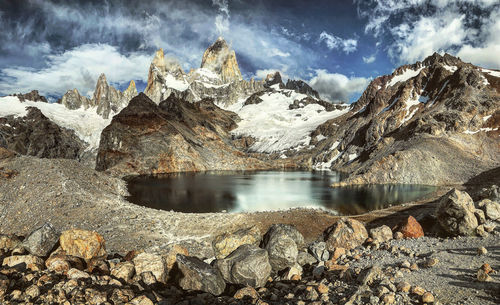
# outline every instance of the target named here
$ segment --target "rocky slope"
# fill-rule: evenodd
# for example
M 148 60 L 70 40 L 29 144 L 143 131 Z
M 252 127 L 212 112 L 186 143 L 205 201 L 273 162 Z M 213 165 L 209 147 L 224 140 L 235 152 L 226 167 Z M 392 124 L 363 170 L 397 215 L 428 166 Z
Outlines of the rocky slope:
M 104 129 L 101 135 L 96 167 L 99 170 L 107 170 L 121 175 L 134 174 L 156 174 L 172 172 L 236 169 L 255 169 L 270 168 L 269 164 L 250 157 L 232 146 L 229 131 L 236 127 L 237 116 L 233 113 L 221 109 L 214 104 L 212 100 L 206 99 L 193 103 L 178 98 L 173 94 L 158 105 L 149 99 L 146 95 L 141 93 L 130 101 L 129 105 L 113 118 L 110 125 Z
M 358 101 L 353 104 L 349 112 L 318 127 L 311 135 L 327 138 L 316 145 L 319 151 L 314 158 L 317 167 L 332 168 L 352 173 L 344 184 L 384 183 L 453 184 L 463 183 L 476 174 L 498 166 L 500 162 L 500 147 L 498 143 L 500 120 L 500 72 L 484 69 L 465 63 L 447 54 L 443 56 L 435 54 L 422 61 L 396 69 L 392 75 L 379 77 L 373 80 Z
M 27 107 L 27 115 L 20 117 L 16 117 L 12 115 L 0 118 L 0 147 L 2 147 L 23 155 L 29 155 L 44 158 L 56 158 L 79 159 L 84 151 L 86 144 L 78 138 L 73 131 L 59 126 L 46 117 L 38 108 L 32 107 Z

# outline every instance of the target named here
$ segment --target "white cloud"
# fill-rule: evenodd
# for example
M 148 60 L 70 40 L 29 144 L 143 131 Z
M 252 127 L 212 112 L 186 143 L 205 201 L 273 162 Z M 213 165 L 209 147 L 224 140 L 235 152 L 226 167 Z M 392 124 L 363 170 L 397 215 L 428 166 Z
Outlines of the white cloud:
M 223 35 L 224 33 L 228 32 L 229 28 L 229 11 L 228 0 L 212 0 L 212 4 L 218 8 L 218 10 L 219 14 L 215 17 L 215 24 L 217 31 L 219 35 Z
M 276 48 L 272 48 L 271 51 L 270 57 L 271 56 L 288 57 L 290 56 L 290 53 L 288 52 L 284 52 Z
M 47 67 L 39 70 L 23 67 L 13 67 L 2 69 L 0 73 L 3 79 L 10 80 L 0 82 L 0 92 L 27 92 L 37 88 L 42 94 L 51 95 L 62 95 L 69 89 L 76 88 L 83 94 L 88 94 L 94 90 L 97 79 L 100 73 L 105 73 L 108 81 L 114 83 L 124 83 L 133 80 L 145 80 L 152 57 L 137 53 L 133 53 L 128 55 L 120 54 L 116 47 L 102 44 L 86 44 L 57 55 L 48 55 L 44 58 L 48 65 Z
M 376 54 L 372 54 L 372 55 L 364 57 L 366 56 L 363 56 L 362 58 L 364 63 L 368 63 L 366 64 L 372 63 L 374 62 L 376 58 Z
M 327 47 L 331 50 L 336 49 L 341 50 L 348 54 L 355 51 L 357 47 L 357 40 L 355 39 L 343 39 L 341 38 L 323 31 L 320 35 L 319 39 L 319 43 L 320 42 L 324 41 Z
M 371 79 L 360 77 L 348 77 L 342 74 L 336 73 L 330 73 L 324 69 L 315 70 L 316 75 L 308 82 L 314 89 L 318 91 L 322 98 L 326 99 L 333 102 L 348 102 L 350 97 L 354 94 L 360 93 L 364 91 L 370 80 Z
M 467 31 L 463 24 L 466 15 L 464 15 L 447 12 L 440 15 L 429 17 L 422 17 L 412 24 L 404 23 L 392 29 L 391 33 L 396 40 L 389 51 L 389 55 L 396 59 L 399 59 L 405 62 L 413 62 L 421 60 L 435 52 L 439 52 L 446 51 L 461 44 L 467 36 Z

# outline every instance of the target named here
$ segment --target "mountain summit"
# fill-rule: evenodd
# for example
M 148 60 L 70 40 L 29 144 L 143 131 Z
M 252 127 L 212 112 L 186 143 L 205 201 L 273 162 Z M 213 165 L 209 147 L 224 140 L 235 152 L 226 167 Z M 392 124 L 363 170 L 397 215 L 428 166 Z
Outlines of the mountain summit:
M 237 62 L 236 57 L 235 51 L 231 49 L 225 40 L 221 36 L 204 52 L 202 60 L 201 68 L 205 68 L 218 74 L 221 78 L 224 83 L 240 80 L 243 79 Z

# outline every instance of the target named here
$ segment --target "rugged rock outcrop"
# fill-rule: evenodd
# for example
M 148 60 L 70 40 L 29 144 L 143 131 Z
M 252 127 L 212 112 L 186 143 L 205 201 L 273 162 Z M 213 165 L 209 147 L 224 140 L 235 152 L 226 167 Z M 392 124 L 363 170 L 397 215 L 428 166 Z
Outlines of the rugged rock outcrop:
M 318 100 L 320 98 L 319 93 L 302 80 L 291 80 L 289 79 L 286 84 L 285 87 L 286 89 L 290 89 L 300 93 L 308 95 L 314 97 Z
M 21 102 L 23 102 L 26 100 L 37 102 L 42 102 L 46 103 L 48 102 L 46 98 L 43 96 L 39 94 L 38 90 L 32 90 L 31 92 L 24 94 L 21 93 L 12 95 L 18 97 Z
M 205 51 L 203 55 L 201 64 L 201 68 L 205 68 L 218 74 L 221 78 L 224 83 L 229 83 L 229 82 L 242 80 L 242 76 L 236 59 L 236 55 L 234 51 L 229 46 L 225 40 L 221 37 L 219 37 L 214 44 L 213 44 Z
M 483 171 L 500 166 L 498 139 L 500 123 L 500 91 L 498 74 L 494 71 L 483 69 L 463 62 L 459 59 L 448 55 L 434 54 L 423 61 L 397 68 L 393 74 L 379 77 L 371 82 L 359 100 L 353 104 L 350 112 L 319 126 L 311 136 L 322 135 L 329 138 L 318 145 L 318 152 L 313 158 L 315 162 L 331 162 L 333 168 L 351 173 L 350 177 L 341 184 L 388 183 L 441 184 L 460 184 Z
M 454 189 L 453 189 L 441 198 L 437 211 L 437 218 L 439 223 L 444 231 L 452 236 L 465 235 L 475 235 L 478 222 L 474 213 L 475 209 L 472 199 L 468 193 Z
M 79 91 L 76 88 L 72 90 L 68 90 L 63 96 L 60 101 L 60 103 L 64 105 L 67 108 L 73 110 L 82 107 L 85 109 L 95 106 L 95 105 L 92 100 L 84 96 L 80 95 Z
M 118 174 L 152 174 L 186 171 L 220 170 L 227 169 L 251 169 L 268 168 L 268 164 L 250 157 L 234 148 L 230 143 L 229 131 L 236 126 L 235 121 L 237 117 L 234 113 L 220 109 L 212 101 L 207 99 L 194 103 L 187 102 L 172 95 L 158 105 L 149 99 L 146 95 L 141 93 L 131 101 L 127 107 L 114 117 L 110 125 L 103 130 L 100 142 L 96 165 L 97 170 L 109 170 Z
M 0 119 L 0 146 L 24 155 L 36 156 L 42 158 L 55 158 L 78 159 L 85 147 L 85 143 L 78 138 L 73 131 L 59 126 L 50 120 L 37 108 L 31 107 L 27 107 L 27 112 L 26 116 L 22 117 L 7 116 Z

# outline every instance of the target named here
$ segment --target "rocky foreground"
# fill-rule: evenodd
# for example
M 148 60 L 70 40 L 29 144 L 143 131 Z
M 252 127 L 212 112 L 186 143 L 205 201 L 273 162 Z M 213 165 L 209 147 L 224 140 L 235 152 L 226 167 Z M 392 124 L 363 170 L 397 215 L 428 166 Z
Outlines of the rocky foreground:
M 405 217 L 393 227 L 373 223 L 366 228 L 363 223 L 353 218 L 338 218 L 312 241 L 307 241 L 296 226 L 288 224 L 272 224 L 263 235 L 257 226 L 246 227 L 220 234 L 211 239 L 209 256 L 193 255 L 188 247 L 174 243 L 157 250 L 132 248 L 125 254 L 107 252 L 105 238 L 96 231 L 69 229 L 59 233 L 58 226 L 46 223 L 23 238 L 10 234 L 0 236 L 0 303 L 5 304 L 294 304 L 496 304 L 500 301 L 500 278 L 496 270 L 500 269 L 500 231 L 497 227 L 500 220 L 500 205 L 498 201 L 498 186 L 481 190 L 479 197 L 487 197 L 474 202 L 467 192 L 453 189 L 439 199 L 435 213 L 418 216 L 420 223 L 412 216 Z

